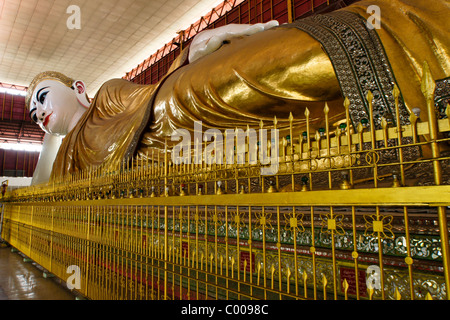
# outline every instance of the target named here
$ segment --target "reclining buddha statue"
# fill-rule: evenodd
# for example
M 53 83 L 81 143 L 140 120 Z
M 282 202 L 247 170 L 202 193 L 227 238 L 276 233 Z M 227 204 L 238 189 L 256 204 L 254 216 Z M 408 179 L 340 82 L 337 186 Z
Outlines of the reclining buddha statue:
M 36 76 L 29 86 L 26 101 L 32 119 L 38 123 L 45 132 L 44 145 L 32 182 L 40 183 L 93 166 L 116 162 L 161 146 L 178 127 L 193 130 L 193 121 L 201 121 L 204 128 L 230 129 L 246 127 L 258 128 L 261 120 L 269 125 L 276 115 L 279 129 L 289 127 L 289 114 L 294 116 L 294 127 L 301 128 L 304 124 L 305 107 L 310 111 L 310 126 L 317 128 L 322 125 L 324 104 L 328 103 L 330 122 L 345 118 L 344 97 L 348 98 L 351 121 L 355 125 L 363 118 L 368 117 L 366 95 L 369 90 L 373 93 L 373 115 L 377 124 L 385 113 L 393 113 L 393 89 L 396 84 L 400 91 L 400 120 L 406 124 L 412 108 L 425 108 L 426 104 L 420 86 L 423 64 L 426 60 L 434 79 L 444 79 L 450 76 L 449 2 L 445 0 L 434 0 L 431 6 L 428 0 L 363 0 L 346 7 L 327 14 L 316 15 L 287 24 L 279 25 L 276 21 L 253 25 L 230 25 L 202 32 L 195 37 L 190 46 L 184 49 L 173 63 L 168 72 L 157 84 L 147 85 L 136 84 L 122 79 L 112 79 L 103 84 L 91 101 L 87 96 L 85 84 L 57 72 L 44 72 Z M 372 13 L 367 9 L 372 5 L 377 5 L 380 15 L 380 26 L 375 28 L 368 23 Z

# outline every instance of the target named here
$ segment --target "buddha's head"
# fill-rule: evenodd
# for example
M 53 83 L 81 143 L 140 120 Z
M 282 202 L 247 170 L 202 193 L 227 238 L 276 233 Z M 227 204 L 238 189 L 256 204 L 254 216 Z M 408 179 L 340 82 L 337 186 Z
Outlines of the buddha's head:
M 90 104 L 83 81 L 72 79 L 59 72 L 48 71 L 41 73 L 34 77 L 27 91 L 25 102 L 30 114 L 31 119 L 39 125 L 45 132 L 50 134 L 64 136 L 75 126 L 82 114 L 86 111 Z

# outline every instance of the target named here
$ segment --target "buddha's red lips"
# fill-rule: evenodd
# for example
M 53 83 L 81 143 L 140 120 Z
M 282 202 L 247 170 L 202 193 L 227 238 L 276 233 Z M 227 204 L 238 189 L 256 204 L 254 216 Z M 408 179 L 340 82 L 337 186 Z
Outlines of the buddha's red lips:
M 46 117 L 45 118 L 43 124 L 44 127 L 46 127 L 49 121 L 49 117 L 51 116 L 53 112 L 51 113 Z

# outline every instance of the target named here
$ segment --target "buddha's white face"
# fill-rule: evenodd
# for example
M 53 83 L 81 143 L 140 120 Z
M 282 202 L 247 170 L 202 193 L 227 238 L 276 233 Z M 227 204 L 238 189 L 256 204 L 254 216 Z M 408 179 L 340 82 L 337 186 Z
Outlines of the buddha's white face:
M 73 127 L 74 118 L 78 115 L 83 113 L 89 105 L 85 92 L 85 87 L 83 81 L 75 81 L 72 89 L 57 80 L 42 80 L 36 87 L 32 94 L 30 101 L 30 118 L 34 121 L 47 133 L 60 136 L 66 135 Z

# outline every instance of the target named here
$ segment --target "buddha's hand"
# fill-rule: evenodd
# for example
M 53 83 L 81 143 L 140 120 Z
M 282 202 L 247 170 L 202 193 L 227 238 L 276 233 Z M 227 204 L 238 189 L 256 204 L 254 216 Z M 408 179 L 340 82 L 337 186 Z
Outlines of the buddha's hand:
M 215 51 L 222 46 L 223 43 L 237 37 L 249 35 L 264 31 L 279 25 L 278 21 L 274 20 L 265 23 L 259 23 L 251 25 L 249 24 L 231 24 L 209 30 L 204 30 L 194 37 L 189 50 L 189 62 L 192 62 L 206 55 Z

